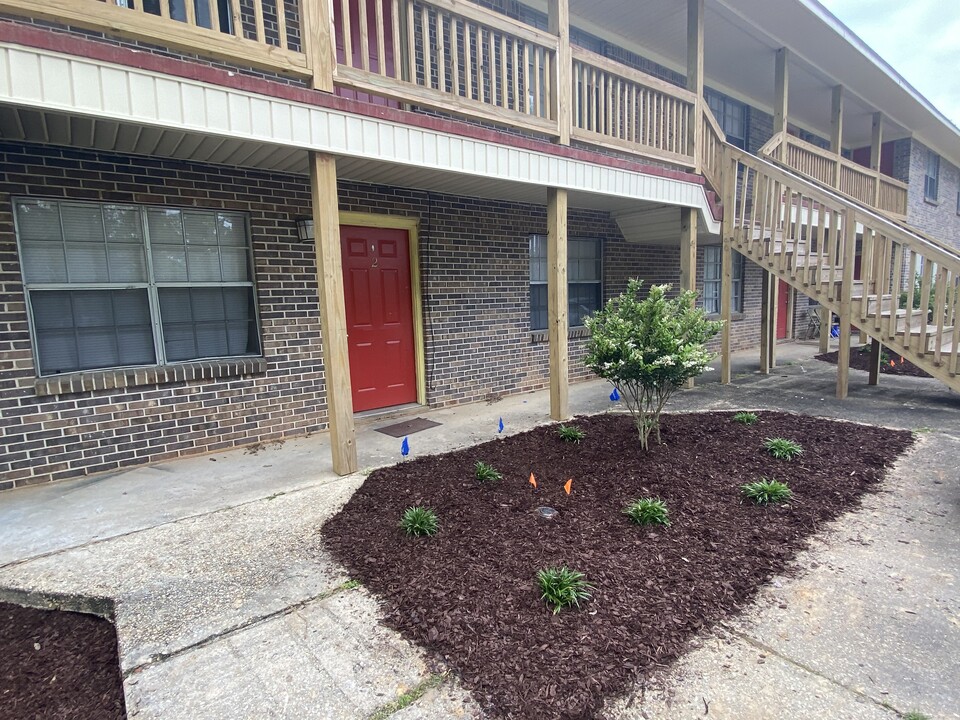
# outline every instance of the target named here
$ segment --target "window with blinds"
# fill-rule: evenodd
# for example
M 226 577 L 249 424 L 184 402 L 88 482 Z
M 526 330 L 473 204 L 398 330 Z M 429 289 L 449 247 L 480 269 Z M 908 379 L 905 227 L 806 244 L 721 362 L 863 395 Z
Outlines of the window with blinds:
M 599 309 L 602 302 L 602 245 L 600 239 L 584 238 L 569 238 L 567 256 L 568 300 L 568 322 L 570 327 L 583 326 L 585 318 Z M 547 236 L 534 234 L 530 239 L 530 267 L 531 331 L 547 329 L 548 320 L 547 291 Z
M 246 216 L 241 213 L 26 199 L 14 202 L 18 242 L 39 375 L 45 376 L 79 371 L 261 354 L 251 249 Z

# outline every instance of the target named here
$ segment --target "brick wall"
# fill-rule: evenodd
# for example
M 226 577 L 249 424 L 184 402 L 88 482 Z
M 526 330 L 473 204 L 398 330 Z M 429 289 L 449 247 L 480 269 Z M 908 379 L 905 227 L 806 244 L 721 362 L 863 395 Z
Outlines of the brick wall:
M 938 199 L 934 202 L 927 200 L 924 196 L 924 183 L 929 149 L 917 140 L 910 141 L 908 202 L 907 223 L 939 239 L 960 249 L 960 214 L 958 214 L 958 193 L 960 193 L 960 170 L 941 156 L 940 161 Z
M 4 452 L 0 462 L 0 489 L 298 435 L 326 428 L 326 404 L 313 248 L 296 240 L 294 219 L 309 212 L 309 189 L 306 177 L 25 144 L 0 143 L 0 404 L 0 425 Z M 176 370 L 109 374 L 109 383 L 64 385 L 60 380 L 36 382 L 13 226 L 11 197 L 24 196 L 239 210 L 250 216 L 265 360 L 245 368 L 215 367 L 215 372 Z M 546 233 L 546 207 L 452 196 L 415 190 L 342 182 L 340 189 L 343 210 L 397 214 L 419 218 L 428 401 L 431 406 L 454 405 L 547 386 L 549 346 L 529 329 L 529 235 Z M 570 236 L 599 237 L 604 241 L 605 297 L 622 292 L 628 277 L 676 284 L 679 276 L 679 248 L 627 244 L 607 213 L 572 209 L 569 221 Z M 734 348 L 756 345 L 759 325 L 759 269 L 747 262 L 746 318 L 734 324 Z M 586 340 L 575 337 L 570 340 L 571 379 L 589 377 L 581 361 Z

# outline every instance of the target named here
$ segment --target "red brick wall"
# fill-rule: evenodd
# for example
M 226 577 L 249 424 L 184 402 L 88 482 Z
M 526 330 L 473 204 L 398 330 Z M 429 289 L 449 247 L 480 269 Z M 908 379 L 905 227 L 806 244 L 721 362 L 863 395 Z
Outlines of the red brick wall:
M 0 489 L 308 433 L 326 428 L 324 376 L 313 248 L 296 240 L 294 218 L 309 213 L 309 187 L 305 177 L 34 145 L 0 143 L 0 438 Z M 233 209 L 250 216 L 266 369 L 239 376 L 226 369 L 218 379 L 186 379 L 174 374 L 120 390 L 88 389 L 56 395 L 38 395 L 13 226 L 12 196 L 61 197 L 99 201 Z M 547 386 L 547 344 L 529 330 L 529 235 L 546 232 L 546 207 L 344 182 L 340 188 L 342 210 L 397 214 L 419 218 L 428 404 L 438 406 L 475 401 Z M 570 236 L 600 237 L 604 240 L 605 296 L 621 293 L 628 277 L 637 276 L 651 283 L 676 283 L 680 272 L 677 247 L 645 247 L 626 243 L 607 213 L 572 210 L 569 221 Z M 747 319 L 734 324 L 734 348 L 757 344 L 759 274 L 747 263 Z M 570 346 L 572 380 L 590 377 L 581 362 L 585 340 L 573 337 Z

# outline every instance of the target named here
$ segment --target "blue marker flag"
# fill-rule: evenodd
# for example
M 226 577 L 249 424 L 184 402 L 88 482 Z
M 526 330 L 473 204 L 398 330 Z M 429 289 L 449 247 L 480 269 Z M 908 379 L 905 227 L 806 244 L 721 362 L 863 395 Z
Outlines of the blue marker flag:
M 404 457 L 408 455 L 410 451 L 409 443 L 407 437 L 404 437 L 401 446 L 401 453 Z
M 499 420 L 498 429 L 498 433 L 502 433 L 504 429 L 504 424 L 501 416 Z
M 616 402 L 620 400 L 620 395 L 616 387 L 615 386 L 612 392 L 609 397 L 611 401 Z

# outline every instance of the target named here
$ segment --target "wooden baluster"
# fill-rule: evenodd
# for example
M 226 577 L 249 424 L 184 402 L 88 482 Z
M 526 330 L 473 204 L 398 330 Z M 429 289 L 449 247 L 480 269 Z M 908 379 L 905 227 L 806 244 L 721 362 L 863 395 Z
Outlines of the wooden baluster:
M 803 285 L 809 286 L 812 282 L 811 273 L 811 269 L 813 265 L 813 245 L 814 223 L 814 214 L 815 204 L 813 198 L 808 198 L 806 212 L 807 216 L 804 255 L 804 266 L 802 276 Z
M 165 19 L 170 19 L 170 12 L 168 0 L 160 0 L 160 9 L 161 17 Z M 240 25 L 239 0 L 233 0 L 233 5 L 236 5 L 235 12 L 236 24 Z M 142 0 L 135 0 L 135 9 L 143 12 Z
M 514 110 L 518 112 L 523 112 L 522 95 L 520 91 L 520 84 L 518 43 L 518 39 L 513 39 L 512 44 L 513 74 L 513 94 Z
M 739 235 L 741 244 L 746 242 L 746 232 L 748 217 L 747 209 L 749 200 L 752 206 L 753 198 L 748 193 L 751 187 L 748 181 L 752 174 L 754 178 L 754 184 L 756 173 L 750 168 L 743 165 L 742 180 L 740 190 L 739 223 Z M 732 164 L 739 169 L 740 166 L 738 161 Z M 736 193 L 736 187 L 734 183 L 734 193 Z
M 219 8 L 217 0 L 207 0 L 208 13 L 210 18 L 211 25 L 211 29 L 217 32 L 221 31 Z M 279 18 L 278 19 L 280 31 L 279 35 L 281 47 L 286 47 L 285 19 L 283 16 L 283 11 L 284 5 L 283 0 L 277 0 Z M 135 7 L 141 4 L 141 0 L 135 0 Z M 164 0 L 161 0 L 162 5 Z
M 417 46 L 415 40 L 416 29 L 414 0 L 406 0 L 407 25 L 407 32 L 409 75 L 408 81 L 414 84 L 419 84 L 419 80 L 417 70 Z
M 948 362 L 948 371 L 956 375 L 960 370 L 960 275 L 955 275 L 953 284 L 951 288 L 952 292 L 952 324 L 953 328 L 951 342 L 950 358 Z
M 361 58 L 361 66 L 363 70 L 369 72 L 370 68 L 369 33 L 369 26 L 367 12 L 367 5 L 366 0 L 357 0 L 358 14 L 358 23 Z M 424 26 L 424 37 L 428 37 L 428 27 L 425 19 Z M 426 14 L 426 9 L 424 6 L 424 11 Z
M 863 330 L 864 322 L 868 318 L 869 305 L 869 295 L 871 294 L 872 274 L 873 240 L 873 232 L 864 224 L 862 233 L 861 250 L 860 279 L 862 289 L 859 312 L 859 320 L 858 324 Z
M 931 287 L 933 276 L 933 269 L 934 263 L 928 258 L 923 258 L 923 271 L 921 279 L 920 305 L 919 312 L 920 324 L 919 343 L 917 351 L 921 358 L 927 351 L 928 328 L 929 322 L 929 300 Z M 912 307 L 912 291 L 909 294 L 910 299 L 908 302 Z M 910 340 L 910 330 L 907 328 L 907 340 Z M 911 286 L 913 279 L 911 276 Z
M 637 143 L 637 88 L 635 84 L 631 83 L 628 90 L 629 96 L 628 111 L 629 113 L 628 138 L 631 143 Z
M 490 88 L 489 93 L 489 103 L 493 105 L 497 105 L 496 80 L 497 76 L 495 52 L 495 44 L 494 31 L 492 28 L 488 30 L 488 39 L 487 56 L 489 67 L 488 72 Z
M 452 93 L 456 96 L 460 96 L 459 41 L 458 37 L 459 33 L 458 29 L 459 21 L 455 16 L 451 16 L 450 23 L 450 40 L 451 48 L 450 52 L 452 83 Z
M 438 88 L 442 93 L 447 93 L 447 75 L 445 45 L 445 16 L 438 10 L 436 14 L 436 34 L 438 83 Z
M 896 244 L 893 252 L 894 258 L 891 276 L 891 290 L 892 306 L 888 317 L 886 337 L 893 340 L 896 336 L 897 320 L 897 310 L 903 278 L 903 271 L 902 273 L 904 248 L 901 242 L 896 242 L 891 237 L 891 243 Z M 911 279 L 911 286 L 907 296 L 912 297 L 912 276 Z
M 278 43 L 279 47 L 285 49 L 288 47 L 286 21 L 286 6 L 284 0 L 276 0 L 277 23 Z M 211 5 L 215 5 L 217 0 L 210 0 Z M 218 15 L 213 14 L 212 17 L 217 17 L 216 21 L 218 25 Z
M 904 251 L 907 257 L 907 264 L 910 270 L 906 305 L 905 303 L 904 327 L 902 340 L 907 347 L 910 347 L 911 337 L 911 329 L 914 321 L 913 294 L 913 278 L 918 259 L 924 262 L 925 267 L 928 263 L 920 258 L 919 254 L 908 247 L 905 247 Z M 895 303 L 899 303 L 899 293 L 894 298 Z
M 400 4 L 400 0 L 391 0 L 391 35 L 392 39 L 393 71 L 392 77 L 399 79 L 402 77 L 401 62 L 400 63 L 401 51 L 401 38 L 400 29 L 401 23 Z M 390 74 L 388 58 L 384 57 L 381 61 L 384 67 L 384 74 Z M 409 52 L 414 52 L 412 47 Z
M 541 75 L 543 48 L 536 46 L 533 49 L 534 94 L 535 108 L 535 114 L 538 118 L 543 116 L 543 106 L 542 87 L 543 83 Z
M 940 266 L 937 272 L 937 280 L 935 285 L 934 318 L 936 329 L 935 333 L 934 362 L 937 366 L 941 366 L 942 354 L 942 347 L 944 343 L 944 330 L 946 318 L 948 314 L 948 310 L 946 306 L 946 297 L 949 280 L 948 271 L 946 267 Z
M 254 17 L 256 33 L 256 41 L 265 45 L 265 33 L 263 9 L 262 4 L 264 0 L 253 0 Z M 187 0 L 186 5 L 188 9 L 188 21 L 191 21 L 191 16 L 193 13 L 193 4 L 191 0 Z
M 506 109 L 509 108 L 508 91 L 508 62 L 507 39 L 505 33 L 501 33 L 500 38 L 500 51 L 498 56 L 500 67 L 501 92 L 500 94 L 502 107 Z
M 483 27 L 479 25 L 477 27 L 476 47 L 477 53 L 477 68 L 476 73 L 478 89 L 478 100 L 481 102 L 486 102 L 486 78 L 488 73 L 485 67 L 484 58 L 486 44 L 483 37 Z
M 882 237 L 883 243 L 880 264 L 880 275 L 877 276 L 882 278 L 882 287 L 881 294 L 892 296 L 889 301 L 891 305 L 890 309 L 893 310 L 897 307 L 898 298 L 893 297 L 893 282 L 891 268 L 894 252 L 892 239 L 884 235 Z M 877 329 L 883 331 L 883 325 L 878 318 Z
M 792 233 L 793 190 L 788 186 L 784 186 L 783 198 L 780 204 L 783 215 L 781 235 L 781 243 L 778 268 L 781 274 L 792 273 L 792 266 L 796 253 L 796 248 L 793 242 Z
M 344 53 L 344 65 L 350 67 L 354 67 L 353 63 L 352 42 L 352 33 L 350 11 L 350 0 L 341 0 L 341 15 L 342 33 Z M 410 46 L 411 56 L 414 52 L 414 45 L 411 41 Z M 412 0 L 409 5 L 412 9 Z
M 375 14 L 375 25 L 377 56 L 377 72 L 382 76 L 386 76 L 386 31 L 384 23 L 383 10 L 383 0 L 374 0 Z M 365 0 L 360 1 L 365 3 Z
M 429 88 L 433 87 L 431 26 L 428 5 L 422 5 L 421 10 L 421 23 L 422 41 L 424 64 L 424 87 Z M 360 5 L 362 8 L 365 0 L 360 0 Z
M 197 27 L 197 22 L 194 0 L 184 0 L 184 5 L 186 20 L 186 24 L 190 26 Z M 262 28 L 262 0 L 253 0 L 255 12 L 259 12 L 261 17 L 261 21 L 257 28 Z M 263 33 L 258 31 L 258 41 L 263 43 Z M 165 0 L 160 0 L 162 4 Z
M 468 21 L 464 20 L 464 61 L 465 83 L 465 97 L 468 99 L 474 99 L 473 86 L 473 73 L 472 32 L 471 25 Z

